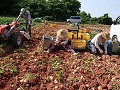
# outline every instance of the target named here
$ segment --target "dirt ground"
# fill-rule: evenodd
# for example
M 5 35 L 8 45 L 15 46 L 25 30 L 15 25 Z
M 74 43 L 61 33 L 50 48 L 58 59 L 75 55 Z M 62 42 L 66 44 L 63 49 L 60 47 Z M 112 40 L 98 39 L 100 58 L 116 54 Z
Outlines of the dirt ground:
M 87 50 L 77 50 L 78 54 L 76 56 L 64 50 L 62 50 L 51 53 L 44 52 L 41 46 L 42 44 L 42 36 L 44 35 L 48 35 L 52 36 L 55 41 L 56 31 L 62 28 L 64 28 L 68 29 L 68 24 L 64 23 L 57 23 L 45 25 L 40 23 L 36 26 L 32 28 L 32 35 L 31 40 L 27 41 L 24 41 L 23 45 L 21 47 L 17 48 L 13 47 L 10 45 L 3 47 L 3 49 L 0 54 L 0 90 L 120 90 L 120 60 L 119 56 L 115 55 L 110 56 L 108 55 L 95 55 L 93 54 Z M 109 26 L 97 25 L 84 25 L 85 27 L 90 29 L 92 33 L 97 33 L 98 30 L 107 31 L 109 30 Z

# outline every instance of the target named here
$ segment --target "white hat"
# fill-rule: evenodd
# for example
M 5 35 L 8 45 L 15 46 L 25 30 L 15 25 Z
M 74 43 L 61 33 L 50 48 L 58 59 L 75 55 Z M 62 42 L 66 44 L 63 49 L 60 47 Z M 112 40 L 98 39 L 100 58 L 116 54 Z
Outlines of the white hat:
M 57 31 L 57 33 L 58 35 L 63 37 L 67 37 L 68 33 L 66 29 L 61 29 Z
M 23 13 L 25 13 L 26 9 L 25 11 L 25 8 L 21 8 L 20 12 L 21 11 Z

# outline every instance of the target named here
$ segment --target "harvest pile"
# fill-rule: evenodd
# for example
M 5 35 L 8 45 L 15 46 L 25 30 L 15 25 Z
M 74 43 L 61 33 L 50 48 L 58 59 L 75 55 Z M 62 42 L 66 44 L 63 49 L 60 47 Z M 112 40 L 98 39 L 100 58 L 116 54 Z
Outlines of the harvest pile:
M 57 51 L 53 53 L 50 54 L 46 52 L 44 52 L 41 46 L 42 42 L 42 36 L 45 34 L 53 36 L 55 41 L 56 33 L 56 31 L 62 28 L 64 28 L 68 29 L 68 25 L 65 23 L 55 23 L 53 24 L 47 24 L 49 25 L 40 24 L 33 28 L 32 31 L 32 36 L 31 40 L 27 41 L 25 41 L 21 47 L 17 48 L 15 48 L 9 45 L 3 47 L 0 54 L 0 90 L 103 90 L 101 89 L 110 90 L 120 90 L 120 60 L 119 56 L 115 55 L 111 56 L 105 55 L 96 55 L 96 56 L 92 54 L 87 50 L 80 51 L 82 50 L 80 50 L 75 52 L 80 52 L 75 56 L 68 52 L 64 51 Z M 94 34 L 98 33 L 98 30 L 109 30 L 109 26 L 98 25 L 84 25 L 87 27 L 91 29 L 91 33 L 95 33 Z

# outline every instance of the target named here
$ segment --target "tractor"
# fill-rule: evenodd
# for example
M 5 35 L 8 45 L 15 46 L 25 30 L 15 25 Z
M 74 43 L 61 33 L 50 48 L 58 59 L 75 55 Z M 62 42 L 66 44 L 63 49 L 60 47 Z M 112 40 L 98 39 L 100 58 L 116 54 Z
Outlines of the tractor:
M 11 46 L 17 47 L 21 46 L 23 42 L 23 37 L 27 39 L 30 39 L 30 37 L 26 31 L 25 29 L 20 30 L 21 25 L 20 27 L 21 23 L 20 25 L 19 22 L 16 20 L 14 20 L 11 24 L 7 23 L 6 25 L 0 25 L 0 41 L 2 44 L 2 41 L 7 41 L 11 43 L 13 45 Z

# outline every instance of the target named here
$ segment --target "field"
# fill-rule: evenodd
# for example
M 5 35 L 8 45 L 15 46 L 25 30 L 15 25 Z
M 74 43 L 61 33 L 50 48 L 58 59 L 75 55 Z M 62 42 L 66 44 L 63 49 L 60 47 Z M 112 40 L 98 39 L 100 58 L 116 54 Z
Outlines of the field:
M 44 51 L 41 46 L 42 44 L 42 36 L 46 34 L 47 35 L 52 35 L 55 41 L 56 31 L 62 28 L 68 29 L 69 25 L 65 23 L 54 23 L 52 22 L 47 25 L 45 25 L 42 23 L 37 23 L 39 24 L 33 26 L 32 29 L 32 35 L 31 40 L 27 41 L 24 41 L 23 45 L 19 48 L 15 48 L 8 44 L 4 43 L 0 46 L 0 90 L 120 90 L 120 60 L 119 56 L 115 55 L 110 56 L 108 55 L 95 55 L 90 52 L 87 50 L 81 50 L 75 52 L 79 52 L 79 54 L 75 56 L 71 54 L 71 53 L 64 50 L 57 51 L 53 53 L 48 54 L 50 53 L 44 52 Z M 109 30 L 110 26 L 100 25 L 84 25 L 85 27 L 90 29 L 92 33 L 97 34 L 100 30 L 104 31 Z

